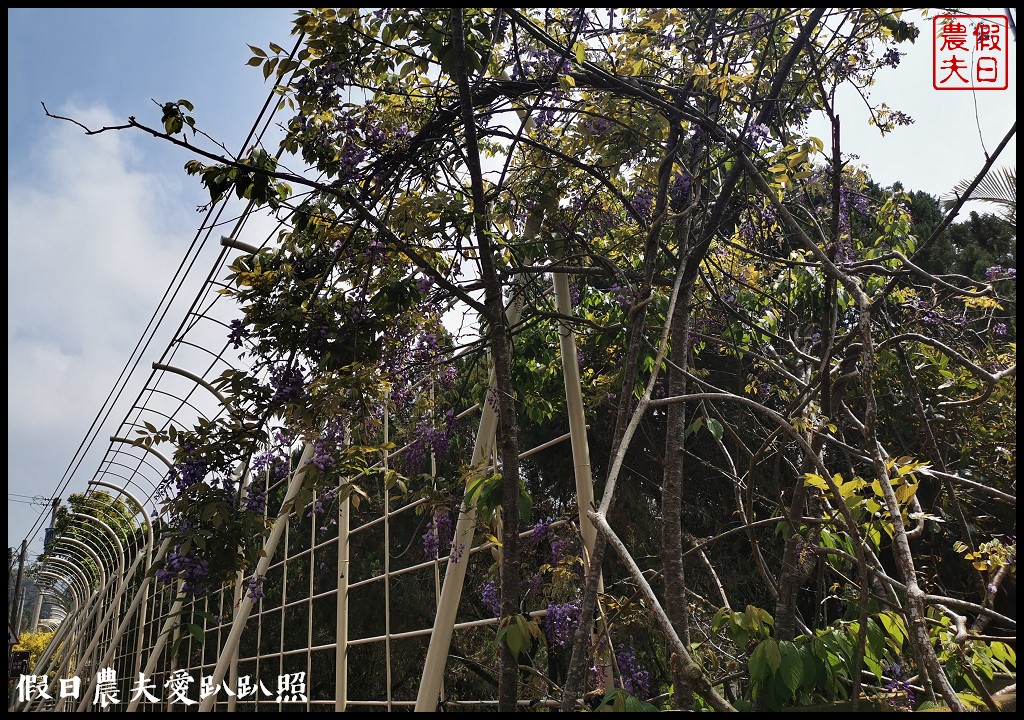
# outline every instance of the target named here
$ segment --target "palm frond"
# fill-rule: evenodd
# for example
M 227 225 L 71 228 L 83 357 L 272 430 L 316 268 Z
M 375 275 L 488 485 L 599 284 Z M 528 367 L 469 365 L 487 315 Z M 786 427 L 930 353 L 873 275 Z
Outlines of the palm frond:
M 1001 167 L 990 170 L 982 179 L 970 194 L 968 199 L 995 204 L 1001 207 L 1003 219 L 1012 224 L 1016 225 L 1016 174 L 1015 167 Z M 972 180 L 965 179 L 957 183 L 949 194 L 942 197 L 942 204 L 944 209 L 948 211 L 967 190 Z

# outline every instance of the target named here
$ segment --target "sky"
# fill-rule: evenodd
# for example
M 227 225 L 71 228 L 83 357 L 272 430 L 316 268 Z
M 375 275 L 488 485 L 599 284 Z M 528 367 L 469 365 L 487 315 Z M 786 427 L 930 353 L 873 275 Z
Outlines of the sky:
M 8 448 L 8 544 L 17 547 L 41 511 L 29 498 L 51 496 L 135 345 L 202 220 L 195 208 L 208 200 L 207 192 L 181 169 L 190 155 L 141 133 L 125 131 L 88 136 L 73 125 L 45 117 L 41 105 L 91 126 L 122 124 L 129 115 L 156 126 L 161 113 L 153 101 L 191 100 L 199 126 L 237 151 L 271 88 L 257 69 L 246 66 L 250 44 L 290 46 L 293 10 L 280 8 L 237 9 L 8 9 Z M 871 97 L 908 113 L 916 122 L 882 137 L 869 123 L 863 101 L 854 94 L 837 98 L 845 145 L 883 186 L 900 179 L 907 188 L 942 195 L 962 178 L 973 177 L 984 162 L 983 144 L 990 153 L 1016 119 L 1016 44 L 1010 43 L 1010 89 L 976 93 L 933 90 L 930 34 L 925 31 L 896 70 L 882 73 Z M 83 490 L 106 450 L 106 441 L 96 443 L 77 469 L 67 492 Z M 115 407 L 97 437 L 107 438 L 126 415 L 128 407 Z M 140 367 L 146 370 L 168 343 L 168 332 L 156 337 Z M 166 326 L 176 328 L 187 307 L 179 302 L 168 311 Z M 204 278 L 215 254 L 205 253 L 196 264 L 196 277 Z M 1015 141 L 998 164 L 1015 165 Z M 191 300 L 198 286 L 194 282 L 181 292 L 184 304 Z M 124 392 L 133 400 L 141 386 L 142 376 Z M 41 534 L 29 548 L 33 556 L 41 551 Z M 811 125 L 820 137 L 827 137 L 825 124 Z

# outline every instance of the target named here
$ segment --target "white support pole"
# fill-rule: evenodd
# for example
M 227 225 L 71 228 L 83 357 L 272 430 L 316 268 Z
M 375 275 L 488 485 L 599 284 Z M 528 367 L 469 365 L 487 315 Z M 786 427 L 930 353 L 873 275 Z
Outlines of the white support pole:
M 262 554 L 253 575 L 260 576 L 265 575 L 288 522 L 288 518 L 292 512 L 295 498 L 302 486 L 306 475 L 306 465 L 313 455 L 313 443 L 306 443 L 288 487 L 278 515 L 271 532 L 264 544 Z M 253 602 L 247 593 L 243 598 L 232 621 L 231 630 L 219 657 L 212 676 L 212 686 L 219 686 L 226 676 L 232 656 L 237 647 L 252 609 Z M 211 695 L 202 701 L 199 707 L 200 712 L 212 712 L 216 699 L 216 695 Z
M 596 539 L 596 530 L 586 514 L 594 506 L 594 493 L 586 425 L 581 389 L 577 350 L 572 328 L 568 322 L 563 320 L 559 324 L 559 339 L 574 467 L 580 530 L 585 548 L 584 559 L 585 572 L 589 569 L 589 561 Z M 567 276 L 562 273 L 553 273 L 553 286 L 557 312 L 564 316 L 572 316 L 573 312 Z
M 148 586 L 153 577 L 147 574 L 143 577 L 142 581 L 133 598 L 132 602 L 115 631 L 104 656 L 99 665 L 104 668 L 109 665 L 116 651 L 118 643 L 147 593 Z M 87 708 L 86 704 L 95 687 L 97 679 L 95 673 L 79 705 L 76 712 L 85 712 Z M 158 551 L 155 562 L 160 562 L 167 550 L 171 540 L 166 537 Z M 139 553 L 128 574 L 128 578 L 134 575 L 140 560 L 147 556 Z M 115 598 L 115 608 L 118 598 Z
M 74 620 L 73 626 L 64 637 L 62 642 L 63 648 L 63 656 L 60 660 L 54 675 L 54 679 L 47 684 L 46 694 L 52 697 L 56 692 L 57 678 L 64 677 L 69 664 L 74 654 L 74 648 L 77 638 L 77 633 L 87 624 L 84 619 L 86 614 L 81 613 Z M 34 712 L 40 710 L 45 700 L 41 695 L 38 699 L 25 701 L 23 712 Z M 51 662 L 48 663 L 43 672 L 38 674 L 42 676 L 49 676 Z M 48 658 L 50 662 L 55 658 Z M 60 649 L 55 646 L 55 650 Z
M 383 565 L 385 601 L 384 605 L 385 619 L 385 654 L 386 708 L 389 713 L 392 709 L 391 629 L 390 576 L 390 495 L 387 482 L 385 482 L 384 493 L 383 523 L 384 527 Z M 389 443 L 389 394 L 385 393 L 383 413 L 383 441 L 386 448 Z M 389 466 L 388 461 L 388 451 L 384 450 L 382 462 L 386 477 Z
M 183 591 L 183 581 L 179 580 L 177 586 L 176 597 L 172 604 L 166 619 L 155 643 L 149 652 L 149 656 L 145 667 L 141 672 L 144 677 L 149 678 L 159 661 L 164 646 L 173 630 L 177 626 L 184 598 Z M 139 693 L 137 697 L 131 700 L 125 712 L 135 712 L 145 694 Z
M 572 328 L 568 321 L 562 320 L 559 324 L 559 339 L 573 459 L 579 522 L 584 548 L 583 557 L 584 577 L 589 574 L 590 562 L 598 532 L 587 514 L 594 506 L 594 493 L 586 421 L 582 397 L 577 350 Z M 557 311 L 561 316 L 572 317 L 573 310 L 567 275 L 563 273 L 553 273 L 553 287 Z M 610 657 L 612 648 L 605 647 L 602 656 L 602 671 L 606 691 L 614 687 L 614 675 Z M 603 594 L 603 577 L 598 576 L 598 594 Z M 599 620 L 598 629 L 604 629 Z
M 433 565 L 435 597 L 435 613 L 440 605 L 441 589 L 441 560 L 436 550 Z M 432 428 L 436 430 L 435 393 L 435 380 L 431 376 L 430 389 L 430 404 L 429 404 Z M 437 457 L 431 444 L 430 453 L 430 473 L 432 480 L 432 487 L 436 492 L 437 486 Z M 439 690 L 439 699 L 442 703 L 446 699 L 443 678 Z M 440 542 L 438 537 L 438 548 L 440 548 Z M 434 532 L 437 533 L 437 527 Z
M 154 563 L 161 560 L 167 548 L 167 540 L 163 544 L 155 560 L 152 554 L 155 543 L 152 522 L 142 502 L 132 493 L 125 488 L 99 479 L 93 479 L 89 484 L 112 489 L 128 498 L 138 509 L 147 530 L 146 555 L 146 573 L 152 568 Z M 144 645 L 144 629 L 147 618 L 149 585 L 150 576 L 147 574 L 143 581 L 140 589 L 141 599 L 138 592 L 132 602 L 133 607 L 138 607 L 139 618 L 137 623 L 138 631 L 136 638 L 136 649 L 134 654 L 133 677 L 137 677 L 141 669 Z M 168 459 L 158 452 L 149 447 L 145 449 L 150 450 L 170 468 Z M 111 442 L 124 440 L 113 437 Z M 109 657 L 103 664 L 107 665 L 110 661 Z M 132 617 L 132 611 L 125 618 Z M 114 644 L 119 640 L 115 639 Z
M 454 533 L 451 558 L 447 565 L 444 579 L 415 706 L 415 712 L 435 712 L 440 694 L 449 650 L 469 560 L 468 550 L 472 547 L 476 523 L 476 510 L 464 495 Z M 492 368 L 489 378 L 487 396 L 482 408 L 481 417 L 471 459 L 471 467 L 478 468 L 490 457 L 494 448 L 497 418 L 496 382 Z M 516 326 L 521 318 L 521 301 L 515 297 L 505 311 L 509 326 Z M 541 213 L 533 213 L 527 223 L 527 235 L 532 237 L 540 227 Z M 471 475 L 466 483 L 473 480 Z
M 78 613 L 78 605 L 76 601 L 72 609 L 64 619 L 44 651 L 40 656 L 32 672 L 38 675 L 46 675 L 48 670 L 48 664 L 52 655 L 56 652 L 60 644 L 64 642 L 70 632 Z
M 92 665 L 94 682 L 96 677 L 96 673 L 100 668 L 98 662 L 98 652 L 99 644 L 103 637 L 108 631 L 112 619 L 120 604 L 120 600 L 130 584 L 131 578 L 144 556 L 138 553 L 128 573 L 124 572 L 125 554 L 124 547 L 116 533 L 107 523 L 95 516 L 73 512 L 68 516 L 74 519 L 90 520 L 104 530 L 113 541 L 116 552 L 116 570 L 112 567 L 110 579 L 116 582 L 114 586 L 114 595 L 106 604 L 106 610 L 97 620 L 94 631 L 87 647 L 82 654 L 83 661 L 87 659 Z M 67 699 L 62 697 L 55 710 L 62 711 Z
M 246 462 L 242 467 L 239 476 L 239 504 L 245 501 L 248 494 L 248 487 L 251 482 L 250 463 Z M 238 673 L 239 653 L 237 645 L 231 657 L 229 669 L 229 687 L 238 688 Z M 235 584 L 233 590 L 233 607 L 239 606 L 242 598 L 244 575 L 240 570 L 236 575 Z M 235 693 L 228 695 L 227 704 L 227 710 L 230 714 L 236 711 L 237 697 Z
M 75 650 L 66 652 L 65 656 L 48 689 L 55 689 L 60 678 L 64 677 L 67 669 L 73 659 L 78 658 L 80 664 L 86 660 L 84 652 L 81 652 L 87 637 L 85 633 L 97 617 L 103 606 L 103 600 L 115 578 L 110 577 L 104 583 L 94 594 L 83 610 L 77 632 L 70 637 L 68 641 L 76 644 Z M 62 698 L 54 711 L 61 712 L 68 698 Z M 76 672 L 81 668 L 77 665 Z
M 472 547 L 476 523 L 476 509 L 464 496 L 454 532 L 451 558 L 447 565 L 421 681 L 417 697 L 416 712 L 435 712 L 443 680 L 443 676 L 469 560 L 468 550 Z M 472 467 L 480 466 L 490 454 L 494 441 L 498 417 L 493 402 L 486 402 L 483 407 L 471 462 Z M 488 393 L 494 392 L 494 376 L 492 370 Z
M 347 671 L 349 560 L 350 501 L 348 497 L 341 502 L 339 512 L 339 519 L 337 549 L 338 553 L 337 564 L 338 584 L 336 602 L 336 667 L 335 690 L 335 712 L 345 712 L 347 708 Z
M 111 575 L 110 582 L 117 581 L 117 588 L 113 597 L 106 605 L 106 610 L 96 624 L 89 643 L 81 654 L 82 659 L 92 658 L 93 664 L 93 671 L 92 678 L 81 702 L 78 707 L 77 712 L 84 712 L 87 701 L 91 695 L 96 683 L 97 673 L 100 668 L 94 656 L 104 630 L 118 608 L 120 600 L 129 584 L 126 580 L 134 574 L 144 556 L 139 553 L 126 575 Z M 60 699 L 55 708 L 55 712 L 62 712 L 69 698 L 65 697 Z

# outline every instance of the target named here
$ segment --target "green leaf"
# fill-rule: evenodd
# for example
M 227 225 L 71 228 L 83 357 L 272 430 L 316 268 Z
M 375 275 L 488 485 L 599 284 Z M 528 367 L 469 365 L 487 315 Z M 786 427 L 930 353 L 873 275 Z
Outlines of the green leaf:
M 576 59 L 578 63 L 582 65 L 585 61 L 586 53 L 586 46 L 584 43 L 577 41 L 573 46 L 573 51 Z
M 878 613 L 877 616 L 884 628 L 886 633 L 895 640 L 899 647 L 903 647 L 902 646 L 907 637 L 907 633 L 901 617 L 890 611 Z
M 765 647 L 765 658 L 768 665 L 776 674 L 781 666 L 781 654 L 779 650 L 778 644 L 773 638 L 769 638 L 762 642 Z
M 994 658 L 1010 665 L 1016 665 L 1015 650 L 1005 643 L 998 641 L 991 642 L 991 651 Z
M 863 660 L 865 665 L 875 676 L 879 684 L 882 680 L 883 670 L 881 664 L 878 660 L 866 653 L 865 654 Z
M 762 683 L 779 670 L 782 659 L 777 642 L 771 637 L 758 644 L 749 659 L 749 669 L 752 682 Z
M 803 682 L 804 670 L 803 663 L 799 649 L 791 641 L 783 641 L 778 644 L 781 657 L 780 670 L 779 675 L 785 685 L 794 695 Z
M 810 487 L 814 487 L 825 491 L 829 491 L 829 486 L 823 477 L 815 473 L 809 473 L 805 473 L 804 485 Z
M 824 682 L 824 669 L 822 664 L 819 659 L 815 657 L 811 646 L 805 644 L 800 650 L 803 667 L 803 674 L 802 689 L 807 692 L 810 692 Z
M 716 633 L 722 629 L 731 618 L 731 611 L 727 608 L 723 607 L 717 611 L 712 620 L 712 630 Z
M 263 58 L 267 58 L 267 53 L 258 47 L 252 45 L 248 45 L 251 51 L 256 55 Z
M 624 712 L 657 712 L 659 709 L 650 703 L 641 700 L 631 695 L 628 695 L 625 700 L 624 707 Z
M 504 638 L 507 645 L 514 656 L 517 657 L 529 648 L 529 640 L 528 633 L 525 635 L 517 623 L 516 625 L 509 625 L 505 630 Z
M 723 435 L 723 426 L 717 419 L 707 418 L 706 424 L 708 429 L 717 440 L 721 440 Z
M 263 72 L 265 80 L 269 77 L 273 72 L 278 63 L 278 59 L 276 58 L 267 62 L 264 66 Z
M 532 498 L 526 490 L 524 485 L 520 484 L 519 507 L 519 513 L 521 520 L 525 521 L 529 519 L 532 509 Z

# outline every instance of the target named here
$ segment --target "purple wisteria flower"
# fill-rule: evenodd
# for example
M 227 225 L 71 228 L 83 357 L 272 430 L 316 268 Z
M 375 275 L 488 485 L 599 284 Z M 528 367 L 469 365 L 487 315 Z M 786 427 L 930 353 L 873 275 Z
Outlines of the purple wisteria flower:
M 231 320 L 228 339 L 233 348 L 237 349 L 241 348 L 244 340 L 248 334 L 244 323 L 239 319 Z
M 494 617 L 500 617 L 500 602 L 498 590 L 496 583 L 492 581 L 487 581 L 481 588 L 481 598 L 486 608 L 491 612 Z
M 250 492 L 246 498 L 246 510 L 251 513 L 257 515 L 261 515 L 265 512 L 266 506 L 266 493 L 262 490 L 256 490 Z
M 547 608 L 547 612 L 544 623 L 544 628 L 550 643 L 560 648 L 564 648 L 572 642 L 573 635 L 579 623 L 581 606 L 579 599 L 564 603 L 550 603 Z
M 897 704 L 912 710 L 916 704 L 916 697 L 913 689 L 908 680 L 904 678 L 904 672 L 899 662 L 883 667 L 883 673 L 891 678 L 885 687 L 891 692 L 902 697 L 897 700 Z
M 628 693 L 644 701 L 650 697 L 651 684 L 649 671 L 641 668 L 637 665 L 636 652 L 632 647 L 626 646 L 616 652 L 616 659 L 621 678 L 621 685 Z
M 427 530 L 422 537 L 424 553 L 429 560 L 438 558 L 440 548 L 445 547 L 451 542 L 453 530 L 450 514 L 445 508 L 437 508 L 434 512 L 427 526 Z
M 771 141 L 769 128 L 764 124 L 756 124 L 748 128 L 743 135 L 743 139 L 755 150 L 759 150 Z
M 654 191 L 647 187 L 642 187 L 633 196 L 631 203 L 638 215 L 646 221 L 650 221 L 654 198 Z
M 263 584 L 265 576 L 257 575 L 251 578 L 248 584 L 247 591 L 249 599 L 255 603 L 262 599 L 264 597 Z
M 547 517 L 538 521 L 531 530 L 531 533 L 527 540 L 528 544 L 535 545 L 545 538 L 549 532 L 552 521 L 551 517 Z
M 1003 268 L 998 265 L 987 268 L 985 272 L 985 277 L 987 281 L 991 282 L 995 280 L 1006 279 L 1015 279 L 1016 272 L 1015 268 Z
M 692 183 L 692 178 L 686 171 L 681 171 L 675 175 L 669 188 L 670 208 L 673 212 L 680 212 L 684 207 L 689 196 Z
M 271 402 L 276 405 L 285 403 L 300 398 L 305 390 L 305 381 L 302 369 L 296 365 L 281 364 L 272 366 L 270 373 L 270 385 L 274 392 Z

